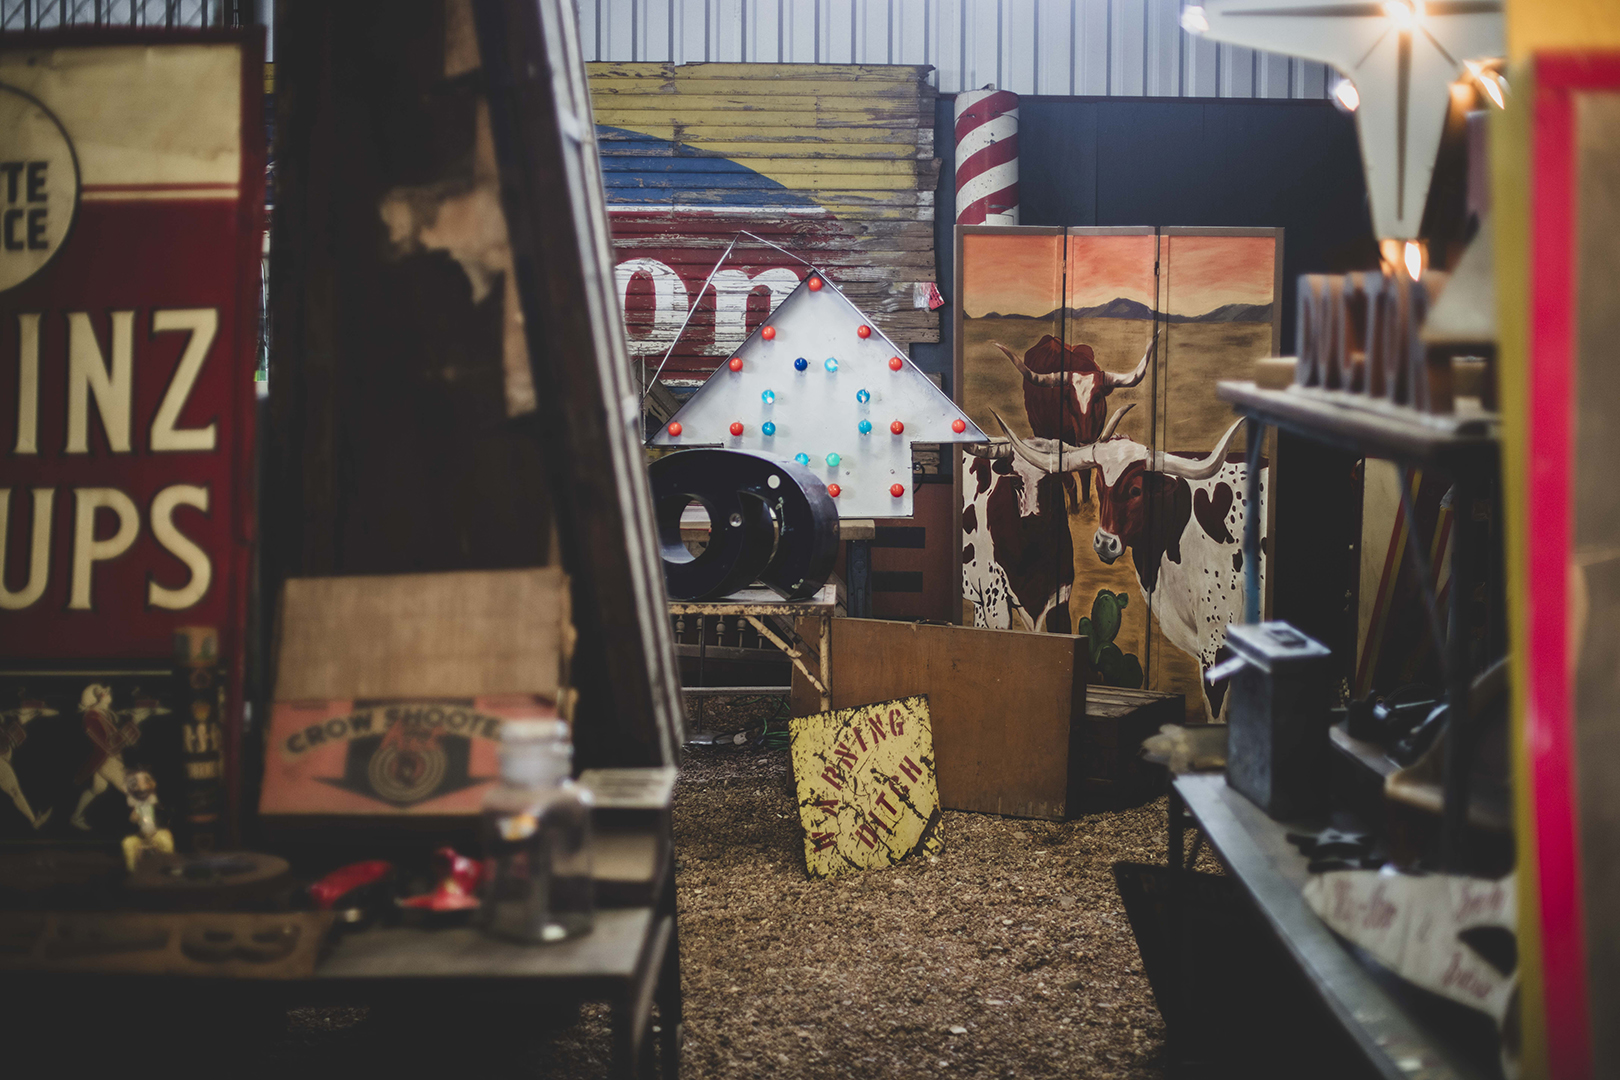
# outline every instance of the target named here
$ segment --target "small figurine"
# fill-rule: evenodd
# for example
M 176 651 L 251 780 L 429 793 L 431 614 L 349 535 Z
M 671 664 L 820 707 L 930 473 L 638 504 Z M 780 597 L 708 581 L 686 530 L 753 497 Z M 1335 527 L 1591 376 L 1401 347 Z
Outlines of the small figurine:
M 84 687 L 79 708 L 83 716 L 84 728 L 92 743 L 92 751 L 77 775 L 75 782 L 88 785 L 82 793 L 71 820 L 73 827 L 88 831 L 93 827 L 85 815 L 91 803 L 111 786 L 129 795 L 129 791 L 122 753 L 139 741 L 142 722 L 154 715 L 168 714 L 171 710 L 155 700 L 137 695 L 133 708 L 115 709 L 111 687 L 94 683 Z
M 131 809 L 130 819 L 137 827 L 138 832 L 125 837 L 122 842 L 127 869 L 133 873 L 144 856 L 152 853 L 173 854 L 174 844 L 172 833 L 167 829 L 159 827 L 157 817 L 157 785 L 151 773 L 143 769 L 137 769 L 128 773 L 125 778 L 126 799 Z

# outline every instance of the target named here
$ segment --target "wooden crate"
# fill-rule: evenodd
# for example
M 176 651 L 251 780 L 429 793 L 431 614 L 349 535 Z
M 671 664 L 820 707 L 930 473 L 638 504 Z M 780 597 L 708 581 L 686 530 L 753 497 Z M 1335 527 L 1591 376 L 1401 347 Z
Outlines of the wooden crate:
M 1071 748 L 1071 788 L 1068 801 L 1071 816 L 1086 809 L 1117 806 L 1142 800 L 1164 791 L 1166 780 L 1165 769 L 1143 761 L 1138 753 L 1144 740 L 1165 724 L 1185 723 L 1184 695 L 1092 685 L 1087 688 L 1085 715 L 1074 726 Z

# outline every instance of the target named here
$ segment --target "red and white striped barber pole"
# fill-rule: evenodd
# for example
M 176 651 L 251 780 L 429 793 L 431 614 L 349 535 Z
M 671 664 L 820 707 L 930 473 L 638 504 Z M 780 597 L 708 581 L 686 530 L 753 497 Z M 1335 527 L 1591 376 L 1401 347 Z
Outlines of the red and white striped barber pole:
M 1019 221 L 1018 156 L 1018 96 L 1011 92 L 989 88 L 958 93 L 955 105 L 955 141 L 956 223 L 960 225 L 1017 225 Z

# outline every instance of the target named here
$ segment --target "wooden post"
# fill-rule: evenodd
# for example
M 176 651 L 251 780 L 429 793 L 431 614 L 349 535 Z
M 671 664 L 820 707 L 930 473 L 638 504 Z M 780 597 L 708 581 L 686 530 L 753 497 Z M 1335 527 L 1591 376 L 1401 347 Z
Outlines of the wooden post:
M 611 248 L 594 127 L 571 0 L 476 0 L 473 4 L 509 239 L 550 471 L 556 491 L 563 559 L 574 581 L 574 609 L 579 640 L 574 674 L 580 697 L 576 742 L 581 758 L 624 765 L 673 764 L 683 740 L 679 679 L 669 632 L 663 575 L 642 446 L 641 415 L 614 284 Z

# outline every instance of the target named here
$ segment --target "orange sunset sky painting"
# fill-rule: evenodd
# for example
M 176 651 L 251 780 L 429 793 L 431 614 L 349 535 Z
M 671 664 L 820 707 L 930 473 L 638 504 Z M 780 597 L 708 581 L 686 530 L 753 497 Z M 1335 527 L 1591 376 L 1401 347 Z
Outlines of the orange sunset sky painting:
M 980 318 L 990 313 L 1043 316 L 1054 310 L 1065 280 L 1062 253 L 1067 239 L 1067 307 L 1093 308 L 1121 298 L 1181 316 L 1199 316 L 1227 304 L 1266 304 L 1272 300 L 1276 243 L 1273 237 L 1121 235 L 1117 236 L 979 235 L 963 237 L 962 299 L 965 317 Z M 1157 284 L 1164 294 L 1157 298 L 1153 270 L 1155 244 L 1162 242 L 1165 248 L 1164 275 Z

